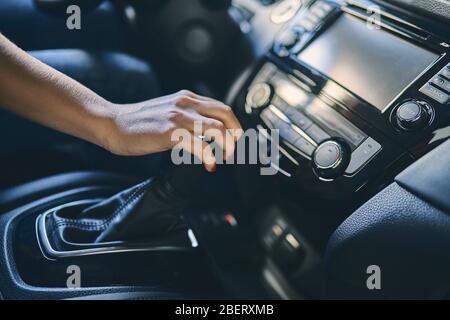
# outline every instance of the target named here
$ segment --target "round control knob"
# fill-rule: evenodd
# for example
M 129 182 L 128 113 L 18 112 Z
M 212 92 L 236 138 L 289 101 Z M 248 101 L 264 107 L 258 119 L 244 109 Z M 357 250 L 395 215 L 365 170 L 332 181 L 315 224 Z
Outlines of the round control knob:
M 334 178 L 341 174 L 345 168 L 348 163 L 348 153 L 346 148 L 340 143 L 336 141 L 330 140 L 325 142 L 318 146 L 314 153 L 313 158 L 314 166 L 316 170 L 320 177 L 327 178 Z
M 283 30 L 277 37 L 276 42 L 275 40 L 274 51 L 281 57 L 285 57 L 289 55 L 290 54 L 290 50 L 300 41 L 301 35 L 300 31 L 295 28 L 291 28 L 289 29 Z
M 396 121 L 399 127 L 405 130 L 416 130 L 424 127 L 427 125 L 429 118 L 428 110 L 424 104 L 414 101 L 408 101 L 399 106 L 395 114 Z
M 251 109 L 255 109 L 262 108 L 268 106 L 271 100 L 273 93 L 273 88 L 269 84 L 265 83 L 257 83 L 250 88 L 247 94 L 246 101 L 247 108 L 247 112 L 251 112 Z
M 299 32 L 295 30 L 291 29 L 287 29 L 280 34 L 277 39 L 277 42 L 282 46 L 288 50 L 295 46 L 297 43 L 299 39 Z

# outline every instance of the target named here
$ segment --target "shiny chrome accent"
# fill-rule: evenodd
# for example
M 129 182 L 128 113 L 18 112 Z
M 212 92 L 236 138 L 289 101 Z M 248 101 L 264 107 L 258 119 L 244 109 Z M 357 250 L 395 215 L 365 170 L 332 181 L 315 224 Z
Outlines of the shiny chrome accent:
M 317 148 L 313 157 L 315 163 L 318 163 L 315 161 L 315 157 L 317 152 L 321 147 L 322 146 L 328 144 L 328 145 L 331 144 L 335 145 L 338 149 L 340 154 L 340 157 L 332 164 L 328 166 L 321 166 L 316 164 L 318 169 L 322 170 L 326 170 L 338 168 L 340 164 L 341 164 L 343 160 L 342 153 L 342 148 L 340 144 L 334 141 L 327 141 Z
M 36 235 L 39 247 L 44 257 L 50 260 L 55 260 L 63 258 L 67 258 L 94 255 L 119 253 L 130 252 L 155 251 L 190 251 L 199 246 L 196 237 L 191 229 L 187 229 L 187 236 L 191 243 L 191 247 L 175 246 L 153 246 L 144 243 L 140 244 L 130 244 L 130 245 L 119 242 L 112 242 L 104 243 L 104 247 L 89 248 L 85 249 L 66 251 L 59 251 L 54 249 L 51 245 L 47 235 L 46 223 L 45 225 L 47 216 L 56 210 L 72 206 L 91 204 L 95 203 L 99 200 L 79 200 L 50 209 L 37 217 L 36 222 Z
M 266 106 L 270 101 L 271 92 L 271 88 L 268 83 L 260 82 L 262 83 L 257 83 L 252 86 L 248 91 L 246 98 L 246 111 L 247 113 L 251 113 L 252 109 L 255 109 Z M 264 103 L 260 104 L 256 104 L 253 100 L 253 95 L 259 90 L 263 90 L 263 98 L 261 99 Z

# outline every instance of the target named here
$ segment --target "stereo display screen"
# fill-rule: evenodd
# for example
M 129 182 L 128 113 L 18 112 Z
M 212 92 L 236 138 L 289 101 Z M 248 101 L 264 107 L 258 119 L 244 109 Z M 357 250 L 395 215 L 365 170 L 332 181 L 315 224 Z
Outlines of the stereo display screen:
M 390 103 L 428 67 L 440 56 L 408 42 L 386 31 L 369 27 L 364 21 L 344 13 L 334 24 L 307 47 L 298 55 L 301 60 L 360 97 L 381 111 L 388 107 Z

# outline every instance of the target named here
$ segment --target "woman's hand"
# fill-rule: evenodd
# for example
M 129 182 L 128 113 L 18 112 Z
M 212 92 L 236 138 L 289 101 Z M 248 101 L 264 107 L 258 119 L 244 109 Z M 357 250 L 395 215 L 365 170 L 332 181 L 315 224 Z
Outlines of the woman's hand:
M 76 81 L 32 57 L 0 34 L 0 107 L 33 121 L 54 129 L 102 146 L 113 153 L 121 155 L 144 155 L 180 147 L 201 159 L 208 171 L 214 171 L 216 166 L 215 159 L 212 149 L 199 135 L 214 140 L 223 151 L 225 160 L 234 153 L 235 143 L 242 133 L 240 125 L 230 107 L 216 100 L 198 95 L 184 90 L 174 94 L 134 104 L 120 105 L 111 103 Z M 189 139 L 183 139 L 181 144 L 175 139 L 178 135 L 173 133 L 178 129 L 185 129 Z M 227 128 L 240 131 L 234 132 L 234 139 L 228 139 Z M 201 124 L 202 129 L 199 133 L 195 124 Z M 215 129 L 213 137 L 210 129 Z
M 216 100 L 195 94 L 187 90 L 183 90 L 174 94 L 134 104 L 122 105 L 113 105 L 112 120 L 112 127 L 106 131 L 103 146 L 111 152 L 120 155 L 143 155 L 168 150 L 180 145 L 185 150 L 202 160 L 207 171 L 216 171 L 216 159 L 209 144 L 202 139 L 199 135 L 205 136 L 209 139 L 214 140 L 223 151 L 224 160 L 231 157 L 235 149 L 235 143 L 242 133 L 241 126 L 230 107 Z M 174 141 L 173 134 L 176 129 L 186 129 L 191 138 L 179 144 L 178 140 Z M 194 125 L 201 124 L 202 132 L 194 131 Z M 210 137 L 207 131 L 221 133 Z M 234 130 L 232 136 L 229 130 Z

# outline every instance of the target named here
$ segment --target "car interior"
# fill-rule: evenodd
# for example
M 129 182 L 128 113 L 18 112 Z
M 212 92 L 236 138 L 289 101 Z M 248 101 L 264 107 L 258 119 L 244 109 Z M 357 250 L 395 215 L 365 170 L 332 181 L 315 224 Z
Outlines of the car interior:
M 129 165 L 127 159 L 104 152 L 100 161 L 93 160 L 92 146 L 79 140 L 48 141 L 45 136 L 30 136 L 30 122 L 18 127 L 8 114 L 0 113 L 5 147 L 0 154 L 0 299 L 311 299 L 450 299 L 450 87 L 450 2 L 444 0 L 4 0 L 0 0 L 0 32 L 43 62 L 55 50 L 69 50 L 60 66 L 73 65 L 71 75 L 88 74 L 93 83 L 107 83 L 112 101 L 115 93 L 126 91 L 129 103 L 185 89 L 220 100 L 230 105 L 245 130 L 253 129 L 261 143 L 275 147 L 277 157 L 265 163 L 224 164 L 214 173 L 207 173 L 202 166 L 172 165 L 168 152 L 160 155 L 161 166 L 150 175 L 140 167 L 156 166 L 144 157 L 136 157 L 140 165 Z M 65 26 L 71 3 L 81 7 L 81 29 L 71 31 Z M 74 290 L 67 282 L 73 265 L 81 270 L 81 285 Z M 153 73 L 154 78 L 139 82 L 142 70 Z M 149 89 L 134 91 L 127 85 L 134 81 Z M 378 271 L 381 281 L 371 286 L 373 270 Z M 275 174 L 261 175 L 261 168 L 274 168 Z M 270 132 L 280 134 L 276 142 Z M 100 53 L 91 57 L 83 52 Z

